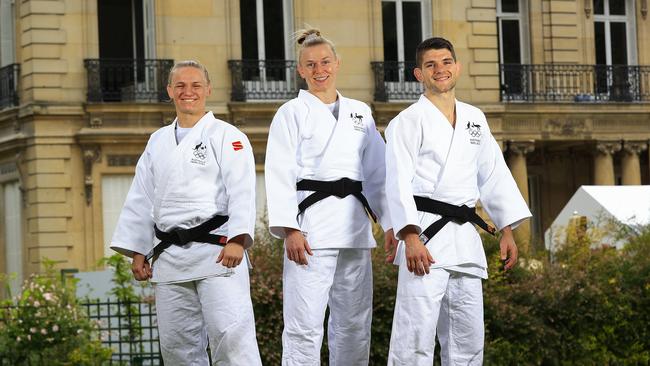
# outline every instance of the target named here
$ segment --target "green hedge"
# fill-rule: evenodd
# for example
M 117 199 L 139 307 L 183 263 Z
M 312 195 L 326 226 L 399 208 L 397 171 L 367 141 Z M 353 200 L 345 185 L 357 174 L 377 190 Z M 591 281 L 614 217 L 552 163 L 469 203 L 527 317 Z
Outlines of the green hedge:
M 490 277 L 484 284 L 486 337 L 485 365 L 644 365 L 650 363 L 650 229 L 646 229 L 639 234 L 629 236 L 627 245 L 623 250 L 605 249 L 590 249 L 593 245 L 588 239 L 574 240 L 564 245 L 552 263 L 544 258 L 520 260 L 520 266 L 507 273 L 499 272 L 498 243 L 495 239 L 483 238 L 490 265 Z M 251 278 L 251 287 L 260 349 L 264 365 L 280 365 L 282 324 L 282 243 L 261 232 L 251 253 L 254 266 Z M 370 365 L 386 365 L 396 291 L 397 272 L 395 267 L 384 263 L 383 249 L 373 250 L 374 292 L 371 355 Z M 323 364 L 327 365 L 327 347 L 323 345 Z

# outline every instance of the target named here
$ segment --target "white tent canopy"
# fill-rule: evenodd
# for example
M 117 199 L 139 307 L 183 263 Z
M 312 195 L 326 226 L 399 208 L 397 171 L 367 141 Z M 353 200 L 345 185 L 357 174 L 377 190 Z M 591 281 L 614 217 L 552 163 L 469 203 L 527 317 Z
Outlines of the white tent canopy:
M 597 225 L 605 220 L 612 220 L 626 226 L 633 228 L 650 223 L 650 186 L 581 186 L 572 197 L 545 232 L 545 242 L 546 248 L 553 251 L 566 237 L 565 229 L 573 215 L 585 216 L 590 227 Z M 612 245 L 620 248 L 624 243 L 617 242 L 615 238 L 605 235 L 602 239 L 602 243 Z

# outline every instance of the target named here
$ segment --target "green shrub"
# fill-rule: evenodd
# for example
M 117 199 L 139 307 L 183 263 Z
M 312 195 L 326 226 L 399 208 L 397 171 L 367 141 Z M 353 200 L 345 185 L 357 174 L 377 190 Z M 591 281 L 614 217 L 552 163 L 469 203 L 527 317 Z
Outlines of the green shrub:
M 97 323 L 89 319 L 75 297 L 75 283 L 73 279 L 63 279 L 58 277 L 53 267 L 53 262 L 45 261 L 45 273 L 32 275 L 25 283 L 20 294 L 2 302 L 0 317 L 0 361 L 11 365 L 40 364 L 55 365 L 98 365 L 110 358 L 111 351 L 101 346 Z
M 282 306 L 282 279 L 283 257 L 283 246 L 281 241 L 273 239 L 265 230 L 257 230 L 255 244 L 249 253 L 253 267 L 250 278 L 251 294 L 254 309 L 256 324 L 257 339 L 263 365 L 280 365 L 281 361 L 283 317 Z
M 542 258 L 536 258 L 541 268 L 535 269 L 520 266 L 510 273 L 505 274 L 498 271 L 498 243 L 494 240 L 486 240 L 486 248 L 491 264 L 489 280 L 484 283 L 486 334 L 485 363 L 499 365 L 625 365 L 649 364 L 650 360 L 650 319 L 648 315 L 650 307 L 650 236 L 647 229 L 641 235 L 628 237 L 626 248 L 618 251 L 612 248 L 595 248 L 589 237 L 575 238 L 564 244 L 555 255 L 553 262 Z
M 522 258 L 519 266 L 506 273 L 500 271 L 498 240 L 485 236 L 484 242 L 489 264 L 489 279 L 484 282 L 485 322 L 486 331 L 485 365 L 650 365 L 650 227 L 637 234 L 628 231 L 627 244 L 623 250 L 607 248 L 592 249 L 593 244 L 588 237 L 573 238 L 556 253 L 553 263 L 544 257 Z M 282 307 L 282 241 L 270 239 L 265 232 L 261 231 L 251 252 L 254 268 L 251 274 L 251 290 L 255 312 L 259 344 L 264 364 L 275 365 L 281 361 Z M 394 266 L 385 264 L 383 250 L 379 248 L 373 251 L 374 292 L 371 355 L 370 365 L 386 365 L 396 292 L 397 272 Z M 323 365 L 327 365 L 327 347 L 323 345 Z

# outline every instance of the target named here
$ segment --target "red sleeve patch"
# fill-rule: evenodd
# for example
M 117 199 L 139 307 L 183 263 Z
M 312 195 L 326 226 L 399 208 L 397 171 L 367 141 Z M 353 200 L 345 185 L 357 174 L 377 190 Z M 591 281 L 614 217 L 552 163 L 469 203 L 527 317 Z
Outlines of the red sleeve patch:
M 241 141 L 236 141 L 232 142 L 233 149 L 236 151 L 243 149 L 243 143 L 242 145 Z

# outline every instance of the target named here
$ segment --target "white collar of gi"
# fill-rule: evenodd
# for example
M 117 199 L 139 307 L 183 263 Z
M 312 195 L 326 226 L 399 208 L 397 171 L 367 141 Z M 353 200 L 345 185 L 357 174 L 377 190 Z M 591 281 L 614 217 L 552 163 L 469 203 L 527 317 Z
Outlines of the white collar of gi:
M 204 121 L 208 120 L 212 120 L 216 119 L 214 116 L 212 111 L 207 111 L 197 122 L 192 128 L 196 127 Z M 180 127 L 178 123 L 178 117 L 176 117 L 173 122 L 172 124 L 174 127 L 175 130 L 177 128 L 175 127 Z
M 440 111 L 436 105 L 432 102 L 423 94 L 422 94 L 419 99 L 417 103 L 421 105 L 425 108 L 425 110 L 431 111 L 438 114 L 443 117 L 443 120 L 448 122 L 447 119 L 444 114 Z M 453 101 L 455 102 L 456 110 L 456 118 L 458 122 L 458 116 L 459 110 L 458 105 L 459 101 L 456 99 Z
M 318 97 L 311 93 L 307 90 L 303 90 L 301 89 L 298 94 L 298 98 L 306 102 L 307 103 L 321 103 L 325 107 L 325 103 L 321 101 Z M 343 97 L 342 96 L 337 89 L 337 101 L 341 101 Z

